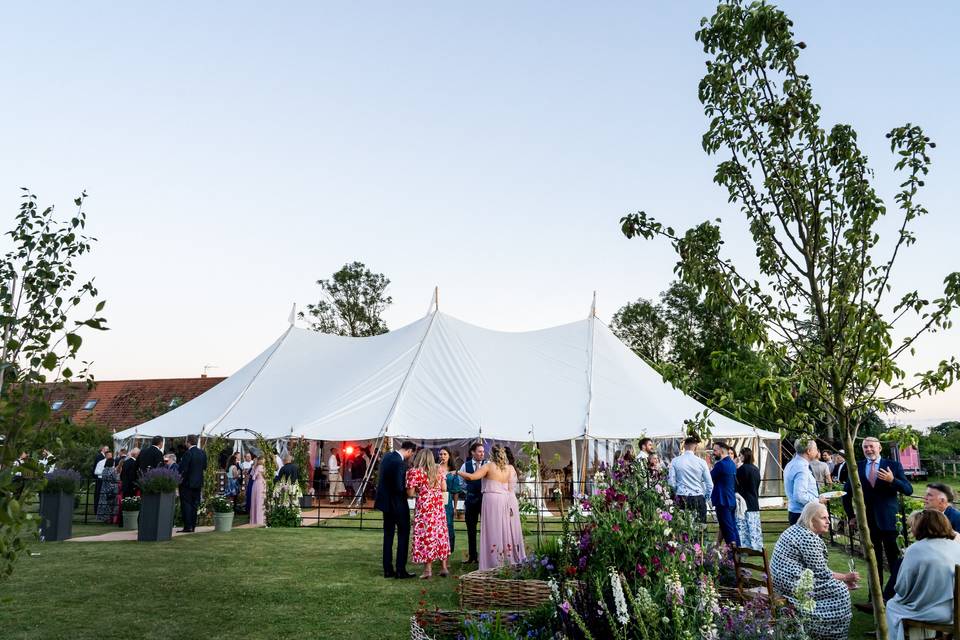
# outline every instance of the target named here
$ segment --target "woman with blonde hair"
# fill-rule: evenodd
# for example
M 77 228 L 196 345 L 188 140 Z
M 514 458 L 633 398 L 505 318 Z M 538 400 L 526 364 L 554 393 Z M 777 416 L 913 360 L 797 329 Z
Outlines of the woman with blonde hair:
M 517 564 L 525 559 L 525 552 L 519 513 L 519 506 L 514 490 L 517 483 L 517 472 L 508 462 L 504 446 L 496 445 L 491 450 L 491 460 L 493 464 L 486 464 L 473 473 L 459 472 L 460 476 L 471 481 L 481 479 L 483 496 L 481 516 L 481 533 L 479 567 L 482 570 L 494 568 L 504 564 Z
M 445 578 L 449 574 L 447 561 L 450 554 L 450 547 L 443 501 L 443 494 L 446 490 L 445 474 L 447 470 L 437 467 L 433 453 L 425 448 L 415 453 L 413 467 L 407 472 L 406 481 L 407 492 L 410 497 L 416 496 L 416 505 L 414 517 L 414 536 L 412 562 L 424 564 L 424 571 L 420 578 L 427 579 L 432 576 L 432 565 L 435 560 L 441 560 L 441 576 Z
M 265 517 L 265 510 L 266 486 L 264 474 L 265 472 L 265 458 L 261 455 L 257 457 L 253 466 L 252 473 L 251 496 L 251 503 L 249 520 L 249 524 L 253 526 L 261 526 L 266 524 Z

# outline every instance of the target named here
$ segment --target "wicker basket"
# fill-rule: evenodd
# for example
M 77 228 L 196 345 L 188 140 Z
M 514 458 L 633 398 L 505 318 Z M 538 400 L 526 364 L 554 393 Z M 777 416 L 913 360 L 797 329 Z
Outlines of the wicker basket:
M 551 589 L 546 581 L 534 579 L 513 579 L 501 577 L 502 569 L 490 569 L 471 572 L 460 576 L 460 607 L 465 610 L 523 610 L 537 607 L 551 599 Z M 572 587 L 579 590 L 579 583 L 573 580 Z
M 438 610 L 423 612 L 411 617 L 410 624 L 410 630 L 411 640 L 444 640 L 456 638 L 462 633 L 463 624 L 466 620 L 479 619 L 480 612 L 474 611 L 453 611 Z

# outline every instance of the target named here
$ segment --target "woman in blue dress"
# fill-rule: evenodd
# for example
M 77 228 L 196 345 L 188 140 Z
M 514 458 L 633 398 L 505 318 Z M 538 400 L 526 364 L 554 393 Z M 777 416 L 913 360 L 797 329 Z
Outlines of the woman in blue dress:
M 446 490 L 444 500 L 451 556 L 454 550 L 455 539 L 454 520 L 454 516 L 456 501 L 456 496 L 465 490 L 464 481 L 456 472 L 458 468 L 451 451 L 448 447 L 441 447 L 439 455 L 439 465 L 446 470 Z

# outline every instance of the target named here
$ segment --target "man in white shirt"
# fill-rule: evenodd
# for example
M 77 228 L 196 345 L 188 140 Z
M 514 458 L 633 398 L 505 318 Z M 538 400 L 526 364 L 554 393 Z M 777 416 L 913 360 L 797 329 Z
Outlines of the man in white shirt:
M 651 454 L 656 452 L 656 445 L 652 439 L 647 437 L 645 437 L 640 440 L 638 457 L 643 460 L 647 460 Z
M 713 483 L 707 463 L 695 453 L 701 441 L 696 436 L 689 436 L 683 442 L 684 452 L 672 460 L 668 472 L 668 484 L 675 490 L 677 506 L 696 513 L 697 519 L 700 523 L 705 523 L 707 510 L 706 501 L 713 491 Z
M 341 494 L 344 490 L 344 486 L 340 474 L 340 460 L 337 454 L 337 448 L 331 446 L 330 451 L 330 455 L 327 462 L 328 488 L 328 499 L 330 504 L 335 504 L 341 502 Z
M 482 480 L 465 481 L 465 519 L 468 535 L 468 556 L 466 563 L 478 563 L 477 538 L 477 527 L 482 507 Z M 470 458 L 461 466 L 460 471 L 468 473 L 474 473 L 486 463 L 484 444 L 482 440 L 473 443 L 469 450 Z

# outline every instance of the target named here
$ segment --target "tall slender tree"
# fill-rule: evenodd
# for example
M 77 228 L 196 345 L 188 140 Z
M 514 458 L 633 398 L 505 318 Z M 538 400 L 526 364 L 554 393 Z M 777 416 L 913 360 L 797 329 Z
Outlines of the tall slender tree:
M 942 294 L 932 299 L 914 290 L 888 301 L 895 266 L 916 239 L 911 226 L 928 211 L 917 199 L 930 166 L 929 152 L 935 146 L 919 126 L 908 124 L 893 129 L 887 136 L 902 181 L 894 198 L 898 229 L 887 244 L 881 243 L 880 221 L 889 211 L 870 183 L 873 175 L 850 124 L 836 124 L 827 131 L 820 124 L 820 106 L 814 101 L 810 78 L 796 66 L 805 44 L 794 39 L 793 24 L 784 12 L 765 3 L 725 0 L 710 18 L 704 18 L 696 37 L 707 55 L 707 71 L 699 86 L 699 97 L 710 123 L 702 139 L 705 152 L 723 156 L 714 176 L 746 218 L 759 262 L 748 267 L 725 257 L 719 225 L 708 221 L 681 234 L 641 212 L 622 218 L 622 231 L 629 237 L 666 238 L 678 253 L 677 272 L 681 280 L 703 290 L 706 302 L 732 309 L 739 339 L 780 361 L 797 390 L 814 394 L 844 443 L 849 462 L 853 462 L 854 443 L 862 422 L 872 413 L 904 400 L 948 388 L 960 372 L 957 358 L 942 360 L 936 368 L 909 376 L 900 363 L 903 354 L 912 353 L 920 336 L 950 327 L 950 314 L 960 303 L 960 272 L 945 275 Z M 861 536 L 879 638 L 887 636 L 881 585 L 870 535 Z M 857 521 L 867 523 L 863 493 L 858 474 L 850 474 Z M 762 275 L 758 280 L 746 275 L 756 270 Z

